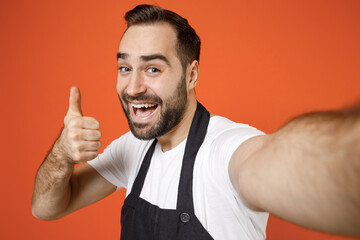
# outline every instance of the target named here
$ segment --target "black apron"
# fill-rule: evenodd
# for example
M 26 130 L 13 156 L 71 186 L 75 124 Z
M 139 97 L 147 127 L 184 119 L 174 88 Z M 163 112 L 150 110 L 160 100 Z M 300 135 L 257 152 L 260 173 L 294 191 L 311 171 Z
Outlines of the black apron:
M 121 240 L 169 240 L 173 239 L 184 240 L 207 240 L 213 239 L 203 226 L 195 215 L 193 201 L 192 183 L 193 175 L 193 169 L 197 153 L 204 140 L 207 131 L 210 115 L 206 109 L 198 102 L 197 107 L 190 129 L 185 148 L 178 190 L 177 205 L 176 210 L 166 209 L 162 209 L 154 205 L 139 197 L 142 189 L 155 147 L 157 140 L 155 139 L 147 152 L 145 156 L 130 193 L 125 200 L 121 213 Z

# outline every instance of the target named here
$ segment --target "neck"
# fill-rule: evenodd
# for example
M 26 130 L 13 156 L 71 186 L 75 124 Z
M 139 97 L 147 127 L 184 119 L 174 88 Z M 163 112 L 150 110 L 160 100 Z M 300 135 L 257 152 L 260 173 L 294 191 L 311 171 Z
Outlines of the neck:
M 161 146 L 163 152 L 169 151 L 170 150 L 175 147 L 183 141 L 188 135 L 192 121 L 193 118 L 196 110 L 197 104 L 195 94 L 196 93 L 190 92 L 188 96 L 188 101 L 182 118 L 180 122 L 170 131 L 166 134 L 158 138 L 157 138 Z

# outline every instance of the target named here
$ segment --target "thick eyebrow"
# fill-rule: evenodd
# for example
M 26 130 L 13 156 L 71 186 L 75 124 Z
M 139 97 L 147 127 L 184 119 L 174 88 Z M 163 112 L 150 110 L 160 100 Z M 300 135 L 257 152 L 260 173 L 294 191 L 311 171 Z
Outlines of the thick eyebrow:
M 170 66 L 170 62 L 169 61 L 164 55 L 160 54 L 154 54 L 150 55 L 147 55 L 139 57 L 144 61 L 150 61 L 156 59 L 162 60 L 163 61 L 168 65 Z
M 118 52 L 117 55 L 117 59 L 125 59 L 129 56 L 127 55 L 129 54 L 125 53 Z
M 144 62 L 149 61 L 156 59 L 162 60 L 163 61 L 168 65 L 170 66 L 170 62 L 169 61 L 164 55 L 160 54 L 152 54 L 150 55 L 146 55 L 140 56 L 141 60 L 146 61 Z M 129 55 L 127 53 L 123 53 L 119 52 L 117 54 L 117 59 L 127 59 Z

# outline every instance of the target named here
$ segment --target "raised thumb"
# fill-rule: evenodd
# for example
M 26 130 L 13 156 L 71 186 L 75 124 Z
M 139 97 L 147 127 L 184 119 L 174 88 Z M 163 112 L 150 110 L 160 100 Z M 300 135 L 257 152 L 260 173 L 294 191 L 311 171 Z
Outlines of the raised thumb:
M 80 90 L 76 87 L 72 87 L 70 90 L 69 106 L 68 110 L 67 115 L 78 116 L 83 116 L 81 106 L 81 97 Z

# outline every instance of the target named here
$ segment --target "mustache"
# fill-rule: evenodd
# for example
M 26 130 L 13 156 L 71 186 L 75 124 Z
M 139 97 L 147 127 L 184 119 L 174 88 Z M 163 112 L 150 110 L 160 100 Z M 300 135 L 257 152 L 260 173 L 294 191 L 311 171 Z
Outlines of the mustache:
M 162 99 L 156 95 L 144 94 L 137 96 L 131 96 L 126 93 L 124 93 L 121 95 L 123 100 L 127 102 L 132 101 L 146 101 L 155 103 L 160 104 L 162 104 Z

